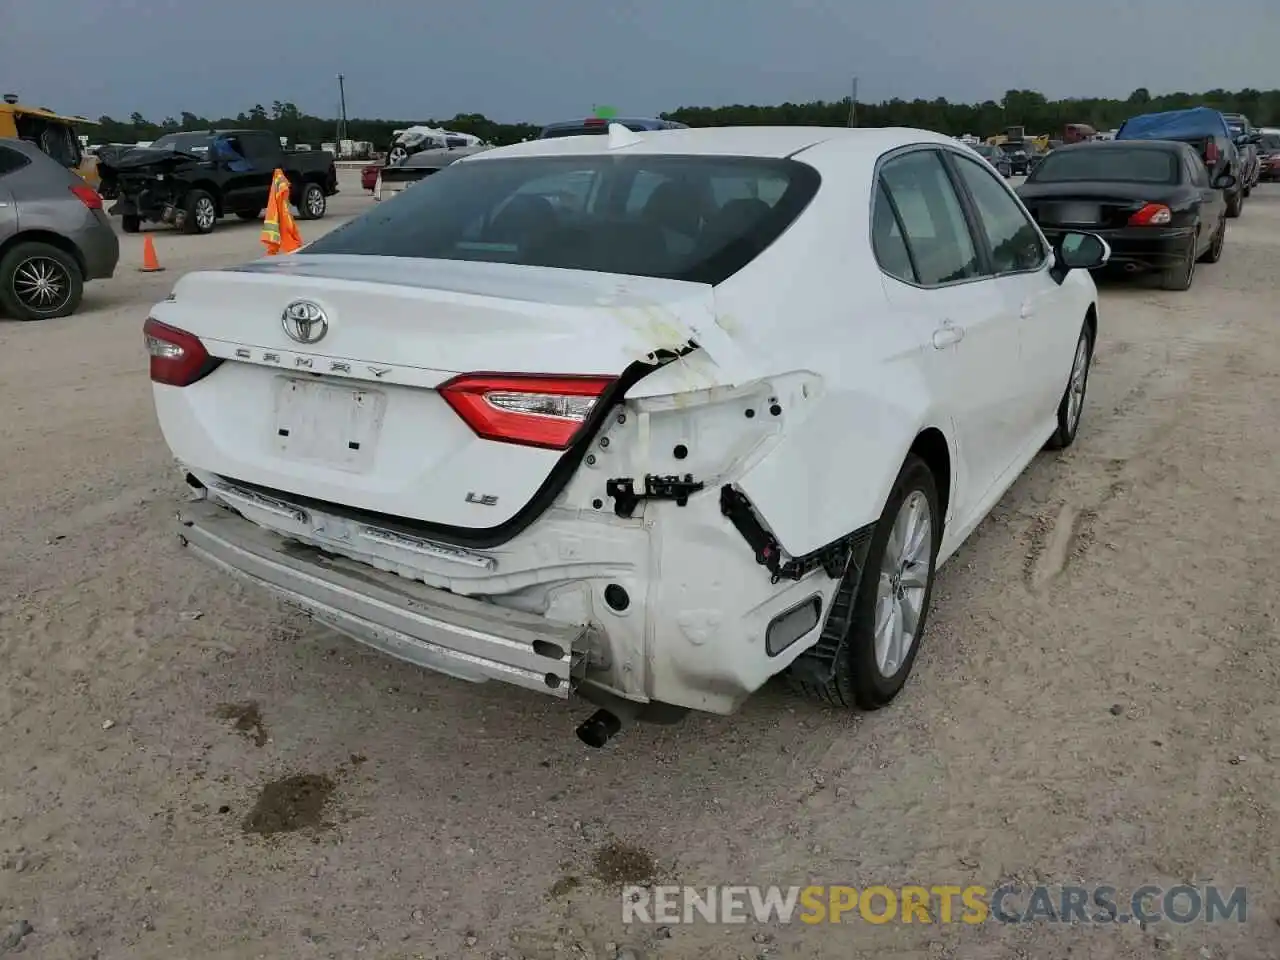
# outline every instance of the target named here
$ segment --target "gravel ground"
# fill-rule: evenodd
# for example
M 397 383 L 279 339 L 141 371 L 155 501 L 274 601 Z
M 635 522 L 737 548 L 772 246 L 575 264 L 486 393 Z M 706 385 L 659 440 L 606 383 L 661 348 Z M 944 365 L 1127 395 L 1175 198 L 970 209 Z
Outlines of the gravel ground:
M 769 688 L 734 718 L 693 718 L 677 728 L 633 728 L 604 751 L 588 752 L 572 736 L 584 711 L 495 686 L 471 687 L 371 655 L 186 558 L 169 525 L 183 488 L 155 424 L 139 334 L 143 317 L 182 271 L 256 256 L 256 227 L 232 221 L 207 238 L 156 233 L 163 274 L 139 274 L 140 242 L 127 236 L 118 277 L 89 287 L 79 316 L 40 324 L 0 323 L 0 629 L 0 724 L 5 740 L 0 788 L 0 949 L 43 958 L 606 958 L 751 958 L 1275 957 L 1280 954 L 1280 844 L 1277 835 L 1277 591 L 1271 565 L 1280 536 L 1276 502 L 1280 187 L 1261 187 L 1230 229 L 1225 255 L 1183 295 L 1132 284 L 1104 285 L 1098 358 L 1079 443 L 1067 454 L 1041 456 L 941 576 L 929 634 L 913 680 L 893 708 L 871 717 L 825 711 Z M 623 926 L 616 882 L 651 877 L 678 883 L 996 884 L 1003 880 L 1114 885 L 1205 883 L 1249 887 L 1247 921 L 1218 924 L 1003 925 Z M 301 224 L 305 237 L 369 206 L 349 175 L 324 224 Z

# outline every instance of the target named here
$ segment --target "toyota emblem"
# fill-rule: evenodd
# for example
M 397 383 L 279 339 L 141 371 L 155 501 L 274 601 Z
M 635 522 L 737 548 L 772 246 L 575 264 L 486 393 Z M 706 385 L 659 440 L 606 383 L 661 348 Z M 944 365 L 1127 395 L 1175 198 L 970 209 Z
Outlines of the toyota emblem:
M 306 344 L 313 344 L 319 341 L 328 333 L 328 319 L 322 308 L 310 301 L 299 300 L 291 303 L 283 310 L 282 321 L 285 332 L 294 341 Z

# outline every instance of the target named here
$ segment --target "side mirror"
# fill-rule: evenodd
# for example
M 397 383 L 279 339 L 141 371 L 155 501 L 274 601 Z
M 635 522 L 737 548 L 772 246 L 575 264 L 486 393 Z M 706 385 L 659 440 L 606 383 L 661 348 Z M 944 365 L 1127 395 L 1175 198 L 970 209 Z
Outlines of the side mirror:
M 1055 260 L 1053 274 L 1060 284 L 1069 272 L 1077 269 L 1090 270 L 1099 269 L 1110 261 L 1111 251 L 1109 244 L 1096 234 L 1079 232 L 1069 232 L 1063 235 L 1054 249 Z
M 1216 177 L 1212 182 L 1213 189 L 1218 190 L 1229 190 L 1235 186 L 1237 181 L 1235 177 L 1229 173 L 1223 173 Z

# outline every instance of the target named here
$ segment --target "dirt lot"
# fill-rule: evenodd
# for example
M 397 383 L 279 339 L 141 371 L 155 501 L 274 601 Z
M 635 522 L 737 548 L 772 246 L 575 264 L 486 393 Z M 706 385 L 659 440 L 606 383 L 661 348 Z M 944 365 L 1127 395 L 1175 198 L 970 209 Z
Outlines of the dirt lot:
M 0 777 L 0 945 L 39 958 L 605 958 L 623 946 L 650 960 L 790 958 L 1273 958 L 1280 954 L 1277 654 L 1280 355 L 1280 187 L 1261 188 L 1231 228 L 1223 262 L 1204 268 L 1186 295 L 1120 284 L 1104 287 L 1099 355 L 1079 444 L 1064 456 L 1043 455 L 942 575 L 929 635 L 913 681 L 891 710 L 855 719 L 767 689 L 735 719 L 697 718 L 675 728 L 634 728 L 604 751 L 588 752 L 572 736 L 585 712 L 495 686 L 471 687 L 378 658 L 207 571 L 180 551 L 169 524 L 183 489 L 154 423 L 140 335 L 141 320 L 182 270 L 256 256 L 256 228 L 233 221 L 208 238 L 156 234 L 165 274 L 137 274 L 141 245 L 131 236 L 116 280 L 90 285 L 80 316 L 36 325 L 0 322 L 0 649 L 3 773 Z M 616 881 L 654 877 L 677 883 L 1046 883 L 1247 885 L 1247 922 L 1212 925 L 920 925 L 623 927 Z M 325 225 L 368 205 L 349 181 Z

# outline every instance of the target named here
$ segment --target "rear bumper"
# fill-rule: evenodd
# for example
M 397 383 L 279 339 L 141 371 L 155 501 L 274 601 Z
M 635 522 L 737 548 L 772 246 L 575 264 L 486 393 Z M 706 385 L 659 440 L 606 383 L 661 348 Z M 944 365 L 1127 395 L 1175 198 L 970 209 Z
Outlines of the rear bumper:
M 1111 247 L 1111 257 L 1108 266 L 1144 270 L 1163 270 L 1184 262 L 1188 245 L 1194 242 L 1194 229 L 1187 227 L 1167 228 L 1132 228 L 1089 231 L 1104 239 Z M 1048 228 L 1043 231 L 1050 242 L 1055 244 L 1068 230 Z
M 639 703 L 658 702 L 725 716 L 823 636 L 822 624 L 838 582 L 819 568 L 798 580 L 773 581 L 742 534 L 723 514 L 717 489 L 695 493 L 684 508 L 671 501 L 651 501 L 635 519 L 596 514 L 585 523 L 577 510 L 550 510 L 532 528 L 500 547 L 479 552 L 423 539 L 414 534 L 267 494 L 211 474 L 190 475 L 187 482 L 201 498 L 182 507 L 178 532 L 182 545 L 215 568 L 262 588 L 362 644 L 418 666 L 472 682 L 495 680 L 565 699 L 575 694 L 592 703 L 600 693 Z M 815 603 L 822 619 L 783 642 L 780 635 L 796 628 L 792 616 L 802 605 Z M 625 590 L 622 604 L 609 599 L 619 586 Z M 776 626 L 780 646 L 769 647 Z
M 566 699 L 570 693 L 572 673 L 580 658 L 587 627 L 557 624 L 544 618 L 470 599 L 320 551 L 264 529 L 215 504 L 205 501 L 187 504 L 179 514 L 180 541 L 197 556 L 225 572 L 271 592 L 321 622 L 371 648 L 428 669 L 473 682 L 496 680 Z
M 86 229 L 73 238 L 81 252 L 84 262 L 84 280 L 111 279 L 119 262 L 119 239 L 105 213 L 99 210 L 93 212 L 93 217 Z

